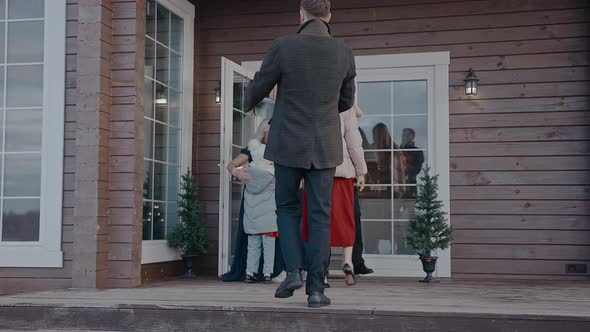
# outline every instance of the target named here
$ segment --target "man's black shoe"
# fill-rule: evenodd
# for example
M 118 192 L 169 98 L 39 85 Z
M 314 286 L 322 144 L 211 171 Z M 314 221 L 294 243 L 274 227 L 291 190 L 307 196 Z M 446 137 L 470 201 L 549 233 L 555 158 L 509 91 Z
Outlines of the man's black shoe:
M 327 306 L 331 304 L 331 300 L 326 296 L 322 293 L 318 292 L 312 292 L 309 294 L 308 301 L 308 307 L 315 308 L 317 308 Z
M 354 268 L 354 274 L 357 275 L 366 275 L 374 273 L 373 269 L 368 268 L 364 265 L 361 266 L 355 267 Z
M 300 288 L 303 286 L 303 282 L 301 273 L 298 269 L 297 271 L 290 273 L 280 285 L 277 289 L 275 293 L 275 298 L 287 298 L 292 296 L 295 290 Z

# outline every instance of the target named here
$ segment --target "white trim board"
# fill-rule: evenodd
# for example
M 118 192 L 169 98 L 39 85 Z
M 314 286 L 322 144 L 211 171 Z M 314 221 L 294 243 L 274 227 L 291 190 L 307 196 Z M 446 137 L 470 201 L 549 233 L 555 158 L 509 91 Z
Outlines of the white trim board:
M 43 87 L 42 157 L 39 242 L 0 242 L 0 267 L 63 267 L 63 253 L 61 249 L 62 233 L 63 177 L 64 145 L 65 87 L 66 19 L 66 0 L 45 1 L 44 34 Z

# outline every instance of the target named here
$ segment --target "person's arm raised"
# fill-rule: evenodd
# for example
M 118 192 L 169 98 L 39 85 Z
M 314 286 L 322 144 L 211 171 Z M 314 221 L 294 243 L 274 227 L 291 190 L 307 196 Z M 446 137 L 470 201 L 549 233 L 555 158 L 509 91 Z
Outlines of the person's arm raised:
M 249 112 L 262 100 L 269 95 L 269 94 L 278 82 L 281 74 L 278 53 L 279 55 L 279 43 L 275 41 L 266 55 L 259 71 L 255 74 L 254 78 L 249 84 L 244 97 L 245 111 Z

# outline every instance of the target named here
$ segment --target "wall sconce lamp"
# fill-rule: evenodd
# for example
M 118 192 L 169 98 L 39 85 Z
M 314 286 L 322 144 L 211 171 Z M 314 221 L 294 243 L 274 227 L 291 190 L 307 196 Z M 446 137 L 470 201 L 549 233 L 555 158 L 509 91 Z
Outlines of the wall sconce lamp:
M 215 103 L 217 104 L 221 104 L 221 83 L 222 82 L 218 81 L 218 84 L 216 88 L 214 89 L 215 93 Z
M 468 96 L 477 95 L 477 83 L 479 80 L 474 73 L 473 69 L 471 68 L 470 68 L 464 81 L 465 83 L 465 94 Z

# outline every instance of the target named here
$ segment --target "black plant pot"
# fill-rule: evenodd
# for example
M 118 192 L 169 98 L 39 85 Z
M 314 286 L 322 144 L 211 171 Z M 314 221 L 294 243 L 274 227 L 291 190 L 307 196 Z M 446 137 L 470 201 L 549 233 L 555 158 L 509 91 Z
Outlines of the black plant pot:
M 424 272 L 428 275 L 422 280 L 420 280 L 420 282 L 431 283 L 433 279 L 432 273 L 435 271 L 436 266 L 436 262 L 438 257 L 420 257 L 421 260 Z
M 193 267 L 193 258 L 196 256 L 194 255 L 182 255 L 183 262 L 185 270 L 185 274 L 181 277 L 184 278 L 193 278 L 194 276 L 192 271 Z

